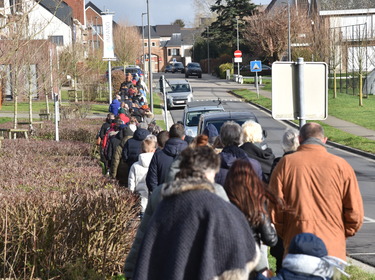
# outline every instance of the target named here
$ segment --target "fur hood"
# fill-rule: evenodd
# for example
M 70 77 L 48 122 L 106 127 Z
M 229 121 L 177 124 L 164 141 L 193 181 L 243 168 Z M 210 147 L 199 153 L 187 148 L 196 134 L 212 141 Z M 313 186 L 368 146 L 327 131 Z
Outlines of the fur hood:
M 169 183 L 164 185 L 161 191 L 162 196 L 165 197 L 176 195 L 187 191 L 198 190 L 207 190 L 215 194 L 215 190 L 213 184 L 206 180 L 199 178 L 188 178 L 186 179 L 177 179 Z

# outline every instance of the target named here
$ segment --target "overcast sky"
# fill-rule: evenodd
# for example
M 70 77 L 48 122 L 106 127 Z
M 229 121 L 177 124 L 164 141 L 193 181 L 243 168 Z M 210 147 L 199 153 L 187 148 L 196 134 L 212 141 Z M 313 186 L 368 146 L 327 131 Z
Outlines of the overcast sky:
M 172 23 L 177 19 L 183 19 L 187 27 L 193 23 L 194 17 L 193 0 L 149 0 L 150 16 L 150 21 L 151 25 L 162 24 L 168 24 Z M 110 12 L 114 12 L 114 20 L 119 23 L 122 22 L 126 22 L 132 25 L 136 25 L 141 26 L 142 24 L 141 14 L 147 12 L 146 0 L 91 0 L 97 7 L 103 11 L 108 9 Z M 272 0 L 253 0 L 253 4 L 269 4 Z M 146 26 L 147 20 L 147 16 L 144 16 L 144 23 Z M 87 3 L 90 0 L 86 0 Z

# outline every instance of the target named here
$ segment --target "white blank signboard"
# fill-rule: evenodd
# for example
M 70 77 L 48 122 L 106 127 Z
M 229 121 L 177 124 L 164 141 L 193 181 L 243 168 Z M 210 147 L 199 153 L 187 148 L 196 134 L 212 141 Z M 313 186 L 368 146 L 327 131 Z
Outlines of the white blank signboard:
M 299 115 L 298 94 L 299 96 L 297 80 L 297 65 L 293 62 L 275 62 L 272 66 L 272 115 L 274 119 L 287 120 L 297 120 Z M 304 73 L 303 77 L 304 89 L 304 101 L 305 120 L 323 120 L 327 118 L 328 114 L 328 71 L 327 64 L 322 62 L 306 62 L 304 65 Z

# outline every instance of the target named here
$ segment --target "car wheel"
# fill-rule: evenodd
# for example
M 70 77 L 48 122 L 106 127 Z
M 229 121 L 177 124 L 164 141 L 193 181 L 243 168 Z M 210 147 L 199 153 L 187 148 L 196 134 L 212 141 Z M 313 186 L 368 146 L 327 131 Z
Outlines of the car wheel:
M 202 75 L 198 75 L 198 78 L 202 78 Z
M 185 74 L 185 78 L 190 78 L 188 77 L 190 76 Z

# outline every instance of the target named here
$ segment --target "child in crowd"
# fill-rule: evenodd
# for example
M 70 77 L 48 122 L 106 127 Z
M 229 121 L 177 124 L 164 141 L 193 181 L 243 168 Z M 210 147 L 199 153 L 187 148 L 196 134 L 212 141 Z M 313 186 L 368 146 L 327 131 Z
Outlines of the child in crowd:
M 148 171 L 149 165 L 151 161 L 157 146 L 157 138 L 153 135 L 149 135 L 143 140 L 141 145 L 142 149 L 142 153 L 139 156 L 138 161 L 133 164 L 130 169 L 129 173 L 128 182 L 128 186 L 131 191 L 139 193 L 141 200 L 141 215 L 142 217 L 148 202 L 148 189 L 146 183 L 146 176 Z

